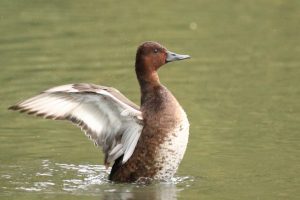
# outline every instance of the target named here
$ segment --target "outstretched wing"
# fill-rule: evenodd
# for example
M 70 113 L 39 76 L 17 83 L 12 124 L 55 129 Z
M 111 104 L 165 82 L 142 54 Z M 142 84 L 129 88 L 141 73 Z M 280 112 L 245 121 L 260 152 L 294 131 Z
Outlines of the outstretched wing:
M 116 89 L 109 87 L 100 86 L 92 84 L 81 83 L 79 84 L 72 84 L 55 87 L 45 91 L 36 96 L 12 106 L 8 109 L 16 110 L 33 115 L 56 120 L 68 120 L 79 126 L 85 133 L 97 146 L 101 146 L 105 155 L 105 164 L 108 165 L 122 155 L 124 155 L 122 162 L 124 163 L 131 157 L 141 133 L 143 126 L 143 121 L 141 112 L 138 106 L 129 100 Z

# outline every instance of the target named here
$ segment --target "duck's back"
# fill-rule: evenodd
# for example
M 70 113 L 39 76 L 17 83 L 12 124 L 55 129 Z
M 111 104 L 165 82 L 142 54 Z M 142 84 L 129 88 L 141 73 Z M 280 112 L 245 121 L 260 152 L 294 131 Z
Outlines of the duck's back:
M 109 179 L 121 181 L 134 181 L 141 177 L 148 177 L 158 179 L 169 179 L 174 175 L 185 152 L 188 140 L 189 130 L 189 123 L 185 113 L 175 98 L 168 89 L 161 85 L 160 85 L 143 92 L 142 90 L 141 106 L 141 110 L 143 114 L 144 123 L 144 127 L 135 150 L 131 158 L 123 165 L 116 163 Z

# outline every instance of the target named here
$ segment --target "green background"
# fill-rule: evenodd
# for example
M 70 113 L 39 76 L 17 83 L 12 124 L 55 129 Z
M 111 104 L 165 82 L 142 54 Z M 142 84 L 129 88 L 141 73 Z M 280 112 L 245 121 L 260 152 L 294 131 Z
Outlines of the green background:
M 129 1 L 113 0 L 107 1 L 85 0 L 0 0 L 0 7 L 0 175 L 0 199 L 166 199 L 298 199 L 300 195 L 300 135 L 300 0 L 217 0 Z M 191 124 L 189 144 L 184 159 L 172 183 L 154 183 L 148 186 L 143 186 L 132 184 L 115 184 L 107 182 L 105 178 L 107 173 L 102 166 L 103 158 L 100 150 L 95 148 L 79 129 L 66 122 L 44 120 L 18 114 L 7 110 L 8 106 L 54 86 L 70 83 L 87 82 L 115 87 L 133 101 L 139 103 L 139 90 L 134 71 L 135 52 L 138 45 L 147 40 L 158 41 L 174 52 L 191 55 L 192 59 L 166 65 L 159 71 L 161 82 L 170 89 L 187 112 Z

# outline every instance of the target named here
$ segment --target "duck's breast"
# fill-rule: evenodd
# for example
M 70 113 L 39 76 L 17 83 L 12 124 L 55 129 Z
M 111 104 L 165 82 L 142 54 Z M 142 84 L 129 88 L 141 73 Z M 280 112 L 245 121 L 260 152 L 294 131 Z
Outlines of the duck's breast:
M 165 137 L 163 142 L 159 145 L 156 159 L 155 160 L 158 169 L 159 169 L 154 178 L 158 179 L 162 179 L 164 180 L 172 178 L 176 172 L 179 165 L 184 155 L 187 146 L 189 133 L 189 122 L 187 118 L 186 114 L 180 106 L 176 113 L 179 119 L 174 127 L 168 131 L 167 136 Z

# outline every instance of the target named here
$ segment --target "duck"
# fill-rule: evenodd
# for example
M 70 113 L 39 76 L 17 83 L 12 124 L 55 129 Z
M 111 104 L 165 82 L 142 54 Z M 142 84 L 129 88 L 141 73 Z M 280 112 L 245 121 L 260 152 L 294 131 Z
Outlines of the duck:
M 190 56 L 175 53 L 168 50 L 162 45 L 157 42 L 152 41 L 142 42 L 137 49 L 135 64 L 135 70 L 141 93 L 140 106 L 136 105 L 115 88 L 87 83 L 78 83 L 59 86 L 48 89 L 33 97 L 10 106 L 9 109 L 48 119 L 57 120 L 67 120 L 78 126 L 96 146 L 101 147 L 104 154 L 104 164 L 107 168 L 112 165 L 111 170 L 108 176 L 109 180 L 115 182 L 134 182 L 146 178 L 157 180 L 169 180 L 174 176 L 185 153 L 188 142 L 189 132 L 189 122 L 185 112 L 174 96 L 165 86 L 161 84 L 158 74 L 158 70 L 163 66 L 170 62 L 183 60 L 190 58 Z

